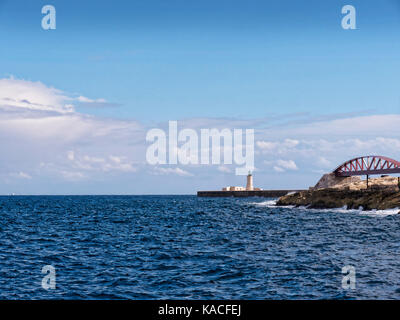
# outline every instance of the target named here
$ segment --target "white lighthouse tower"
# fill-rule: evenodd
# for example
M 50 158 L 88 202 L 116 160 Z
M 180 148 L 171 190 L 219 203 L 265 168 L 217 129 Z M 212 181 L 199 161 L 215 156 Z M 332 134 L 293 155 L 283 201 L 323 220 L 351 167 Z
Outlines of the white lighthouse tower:
M 246 191 L 252 191 L 254 190 L 253 183 L 253 177 L 250 171 L 249 172 L 247 176 L 247 180 Z

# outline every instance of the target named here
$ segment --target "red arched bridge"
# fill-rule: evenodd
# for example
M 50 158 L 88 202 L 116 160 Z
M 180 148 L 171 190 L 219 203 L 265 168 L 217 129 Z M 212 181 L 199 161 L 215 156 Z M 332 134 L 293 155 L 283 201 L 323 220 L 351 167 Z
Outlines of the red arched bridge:
M 359 175 L 387 174 L 400 173 L 400 162 L 387 157 L 381 156 L 364 156 L 362 157 L 354 158 L 342 164 L 333 171 L 336 176 L 340 176 L 345 177 Z

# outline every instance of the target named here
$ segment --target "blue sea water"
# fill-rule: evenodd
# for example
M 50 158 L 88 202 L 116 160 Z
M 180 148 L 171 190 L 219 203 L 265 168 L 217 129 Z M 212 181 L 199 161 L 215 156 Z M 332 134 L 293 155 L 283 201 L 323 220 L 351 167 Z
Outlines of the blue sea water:
M 400 299 L 400 216 L 393 211 L 367 212 L 356 210 L 310 210 L 303 208 L 275 207 L 271 198 L 198 198 L 194 196 L 12 196 L 0 198 L 0 299 L 385 299 Z M 46 265 L 53 265 L 56 271 L 56 289 L 42 289 L 42 268 Z M 356 289 L 342 289 L 342 267 L 352 265 L 356 271 Z

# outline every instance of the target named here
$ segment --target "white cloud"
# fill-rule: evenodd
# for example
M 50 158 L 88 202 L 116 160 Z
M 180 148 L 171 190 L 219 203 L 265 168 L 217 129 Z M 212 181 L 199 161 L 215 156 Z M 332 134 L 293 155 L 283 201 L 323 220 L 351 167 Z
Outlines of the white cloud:
M 21 171 L 17 173 L 15 173 L 9 174 L 13 177 L 21 179 L 32 179 L 32 176 L 27 173 Z
M 123 156 L 115 156 L 101 157 L 85 155 L 77 155 L 72 151 L 68 151 L 68 158 L 72 163 L 72 167 L 80 170 L 95 171 L 102 171 L 106 172 L 111 171 L 136 172 L 137 168 L 133 164 L 133 163 Z
M 262 141 L 257 141 L 256 144 L 257 147 L 265 152 L 270 152 L 274 150 L 278 146 L 278 142 Z
M 286 171 L 282 168 L 277 166 L 273 166 L 273 169 L 277 172 L 283 172 Z
M 230 173 L 232 172 L 228 167 L 224 166 L 220 166 L 216 169 L 218 169 L 218 171 L 225 173 Z
M 61 170 L 60 173 L 64 178 L 65 180 L 72 181 L 79 181 L 86 178 L 85 174 L 81 173 L 82 172 L 73 171 L 69 171 Z
M 293 160 L 277 160 L 277 165 L 285 169 L 292 170 L 297 170 L 298 168 L 296 164 Z
M 324 157 L 320 156 L 317 161 L 317 163 L 319 166 L 324 168 L 331 167 L 332 165 L 331 161 L 330 161 Z
M 298 170 L 298 168 L 296 164 L 293 160 L 280 160 L 282 159 L 275 161 L 276 165 L 272 167 L 274 168 L 273 169 L 278 172 L 283 172 L 287 170 Z M 267 163 L 266 161 L 265 163 Z
M 77 98 L 69 96 L 60 90 L 48 87 L 40 82 L 34 82 L 10 78 L 0 80 L 0 137 L 3 148 L 10 151 L 0 159 L 0 175 L 5 176 L 11 172 L 15 172 L 22 167 L 27 170 L 36 172 L 38 176 L 42 178 L 59 176 L 72 181 L 88 179 L 105 172 L 136 173 L 137 167 L 133 164 L 141 161 L 141 156 L 144 152 L 145 146 L 141 141 L 145 131 L 144 126 L 133 120 L 129 121 L 101 118 L 77 112 L 71 104 L 75 101 L 89 103 L 104 103 L 105 99 L 89 99 L 82 96 Z M 22 174 L 17 177 L 29 179 Z
M 63 92 L 54 88 L 50 88 L 39 82 L 33 82 L 11 78 L 6 79 L 0 79 L 0 108 L 7 110 L 11 108 L 16 109 L 39 110 L 44 111 L 53 111 L 61 113 L 66 113 L 73 112 L 74 108 L 67 102 L 69 99 Z
M 177 167 L 178 168 L 169 168 L 155 167 L 152 173 L 158 175 L 164 175 L 175 174 L 181 176 L 194 176 L 190 172 L 183 170 Z
M 264 154 L 284 154 L 295 148 L 300 143 L 298 140 L 286 138 L 282 141 L 265 141 L 261 140 L 256 142 L 256 145 L 263 155 Z
M 104 103 L 108 102 L 106 100 L 102 98 L 98 99 L 92 99 L 82 96 L 80 96 L 75 99 L 79 101 L 79 102 L 92 103 Z
M 75 159 L 74 151 L 68 151 L 67 154 L 67 158 L 72 161 Z
M 400 114 L 383 114 L 381 115 L 353 116 L 347 118 L 330 120 L 314 122 L 290 127 L 280 128 L 271 128 L 264 131 L 265 136 L 278 136 L 296 137 L 297 140 L 301 140 L 307 137 L 315 139 L 318 137 L 322 139 L 340 138 L 359 138 L 360 140 L 369 139 L 373 137 L 380 137 L 391 138 L 399 135 L 400 131 L 400 126 L 398 126 L 400 119 Z
M 289 148 L 293 148 L 296 147 L 299 143 L 299 141 L 298 140 L 290 139 L 285 139 L 284 142 L 284 146 Z
M 121 157 L 113 156 L 108 157 L 114 162 L 119 164 L 120 163 L 122 162 L 122 158 Z
M 114 180 L 114 186 L 129 173 L 136 176 L 151 173 L 157 184 L 166 192 L 165 186 L 171 181 L 168 175 L 193 176 L 186 168 L 190 166 L 170 167 L 156 167 L 148 165 L 145 159 L 146 149 L 149 145 L 145 140 L 148 126 L 133 120 L 120 120 L 98 117 L 76 111 L 81 104 L 98 104 L 107 103 L 105 99 L 70 95 L 42 83 L 11 79 L 0 79 L 0 140 L 5 151 L 0 159 L 0 175 L 5 180 L 11 176 L 21 184 L 34 175 L 31 183 L 60 178 L 70 181 L 103 181 L 107 186 Z M 178 122 L 178 129 L 187 128 L 195 129 L 199 133 L 201 128 L 237 128 L 246 129 L 258 127 L 255 132 L 256 148 L 255 165 L 265 164 L 260 169 L 260 174 L 268 175 L 273 170 L 279 172 L 287 171 L 288 187 L 300 175 L 314 175 L 312 179 L 316 179 L 317 172 L 332 170 L 341 163 L 356 156 L 373 154 L 384 155 L 400 160 L 400 115 L 387 115 L 351 116 L 347 118 L 335 119 L 323 118 L 317 121 L 283 126 L 273 125 L 273 120 L 261 119 L 220 119 L 198 118 L 187 119 Z M 209 166 L 198 165 L 196 169 L 196 177 L 203 181 L 209 181 L 210 177 Z M 229 173 L 230 166 L 221 165 L 215 167 L 218 171 Z M 165 122 L 156 127 L 165 128 L 169 125 Z M 182 186 L 180 190 L 187 190 L 187 185 L 176 183 Z M 139 181 L 146 184 L 146 178 Z
M 137 170 L 137 168 L 132 165 L 134 164 L 127 162 L 126 163 L 124 159 L 123 162 L 117 163 L 113 162 L 115 163 L 105 162 L 107 163 L 103 166 L 103 170 L 106 171 L 113 171 L 132 172 L 136 172 Z

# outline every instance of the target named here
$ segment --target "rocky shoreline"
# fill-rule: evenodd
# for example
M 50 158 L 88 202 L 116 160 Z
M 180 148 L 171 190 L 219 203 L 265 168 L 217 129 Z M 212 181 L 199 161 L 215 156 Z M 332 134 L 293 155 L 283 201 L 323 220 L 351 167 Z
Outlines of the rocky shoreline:
M 352 190 L 348 188 L 342 189 L 332 188 L 314 189 L 293 193 L 283 196 L 277 201 L 276 205 L 281 206 L 291 205 L 298 206 L 306 206 L 309 208 L 340 208 L 345 206 L 349 209 L 358 209 L 361 207 L 365 210 L 383 210 L 387 209 L 400 208 L 400 193 L 398 187 L 373 187 L 368 189 Z

